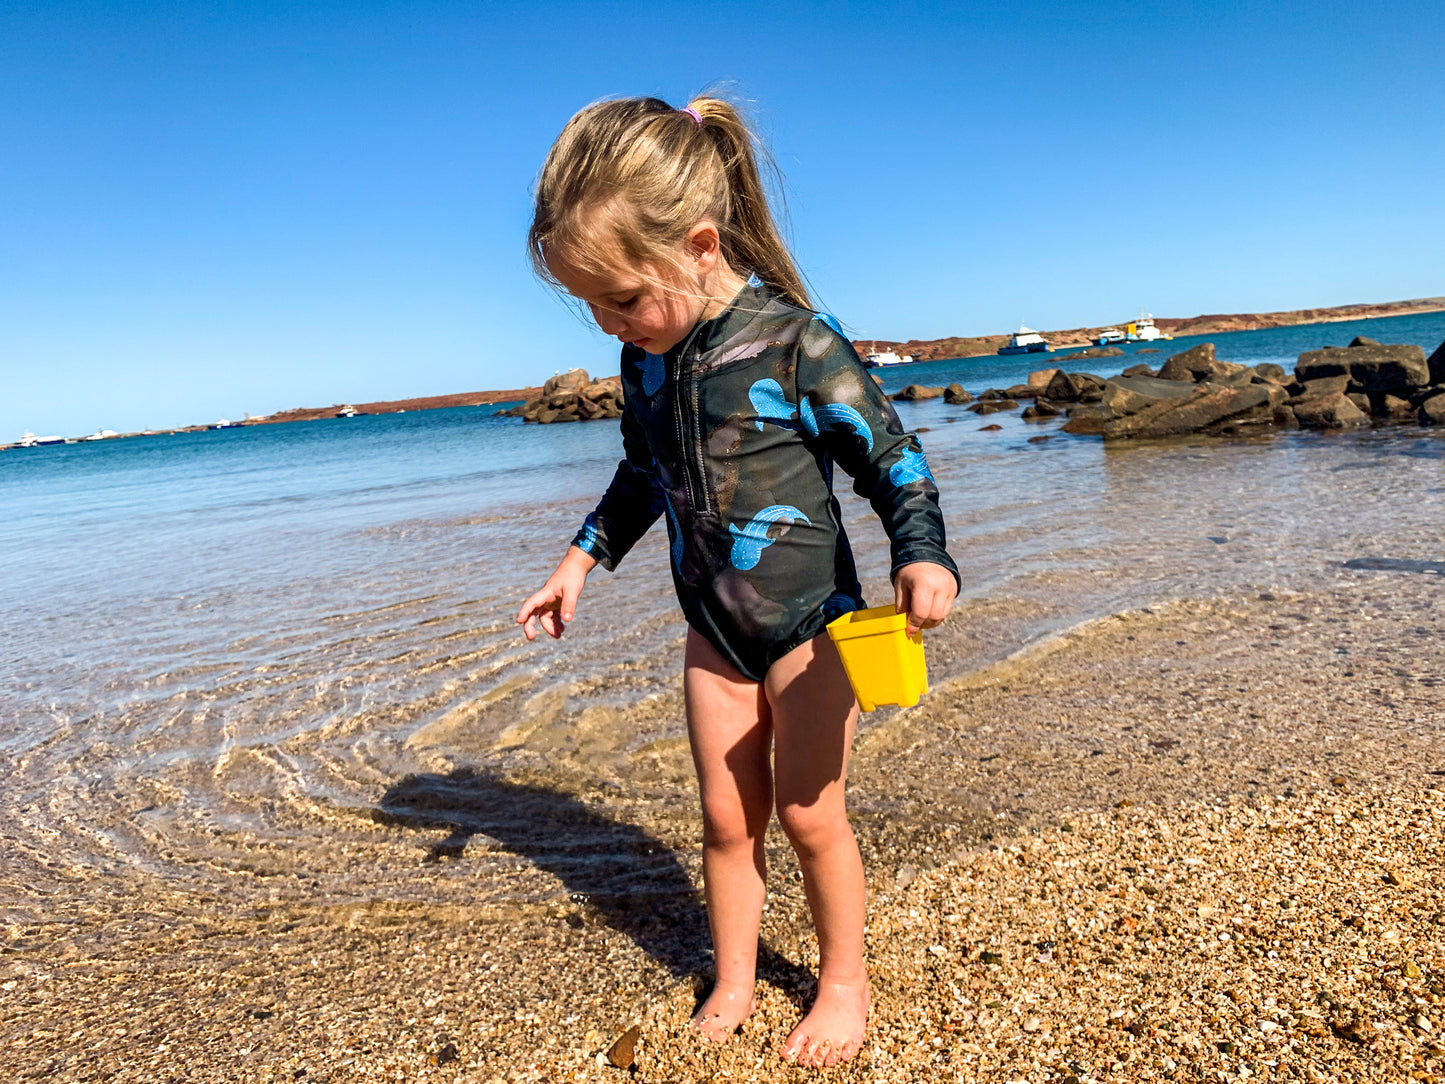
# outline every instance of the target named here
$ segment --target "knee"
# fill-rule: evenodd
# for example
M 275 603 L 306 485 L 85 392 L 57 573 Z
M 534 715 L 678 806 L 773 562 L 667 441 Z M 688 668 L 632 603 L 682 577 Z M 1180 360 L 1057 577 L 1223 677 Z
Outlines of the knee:
M 758 812 L 739 802 L 705 801 L 703 805 L 704 842 L 707 847 L 722 849 L 751 848 L 765 831 L 768 815 L 765 810 L 760 817 Z
M 795 849 L 802 858 L 824 851 L 838 840 L 851 837 L 851 827 L 843 810 L 825 803 L 818 802 L 810 805 L 792 804 L 778 804 L 778 821 Z

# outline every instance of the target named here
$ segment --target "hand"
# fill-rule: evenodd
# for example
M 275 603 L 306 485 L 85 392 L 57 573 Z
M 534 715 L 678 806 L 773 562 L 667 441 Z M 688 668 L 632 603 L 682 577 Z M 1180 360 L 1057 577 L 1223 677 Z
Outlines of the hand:
M 957 582 L 952 572 L 941 565 L 929 562 L 914 562 L 906 565 L 899 570 L 895 582 L 895 612 L 908 614 L 907 632 L 911 637 L 922 628 L 935 627 L 946 618 L 951 609 L 957 593 Z
M 525 638 L 530 641 L 536 638 L 538 621 L 546 632 L 554 638 L 560 638 L 565 630 L 565 624 L 573 619 L 578 598 L 585 584 L 586 576 L 598 563 L 595 559 L 574 546 L 569 548 L 567 553 L 542 588 L 529 597 L 523 604 L 517 615 L 516 622 L 522 625 Z

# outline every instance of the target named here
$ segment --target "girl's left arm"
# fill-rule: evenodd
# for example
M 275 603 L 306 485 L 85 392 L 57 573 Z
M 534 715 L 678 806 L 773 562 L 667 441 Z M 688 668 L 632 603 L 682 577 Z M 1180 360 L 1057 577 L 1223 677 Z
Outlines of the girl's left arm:
M 936 625 L 947 613 L 961 585 L 956 565 L 948 553 L 938 490 L 917 437 L 906 431 L 893 407 L 849 343 L 823 316 L 812 319 L 798 346 L 796 375 L 799 414 L 805 433 L 854 479 L 854 491 L 869 500 L 890 538 L 893 580 L 899 612 L 910 612 L 910 628 Z

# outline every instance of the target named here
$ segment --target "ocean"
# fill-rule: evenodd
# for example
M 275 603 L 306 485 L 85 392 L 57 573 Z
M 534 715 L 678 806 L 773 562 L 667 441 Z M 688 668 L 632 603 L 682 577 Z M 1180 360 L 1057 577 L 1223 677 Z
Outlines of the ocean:
M 513 620 L 521 600 L 544 580 L 609 478 L 621 450 L 616 421 L 536 427 L 482 406 L 0 451 L 0 739 L 1 907 L 14 916 L 40 908 L 78 878 L 124 887 L 149 882 L 239 900 L 296 889 L 338 900 L 407 896 L 407 880 L 346 858 L 402 781 L 475 772 L 533 777 L 557 764 L 604 784 L 650 743 L 679 741 L 680 620 L 668 575 L 665 532 L 657 525 L 615 574 L 596 571 L 564 639 L 525 643 Z M 1440 561 L 1445 501 L 1445 433 L 1406 425 L 1340 434 L 1278 432 L 1251 439 L 1191 438 L 1109 446 L 1004 412 L 985 419 L 937 400 L 897 405 L 906 425 L 921 429 L 966 587 L 948 629 L 929 640 L 934 684 L 997 661 L 1039 639 L 1101 615 L 1172 598 L 1283 590 L 1364 574 L 1342 568 L 1353 557 Z M 1445 337 L 1445 313 L 1173 340 L 1153 354 L 1068 363 L 1104 375 L 1211 340 L 1224 360 L 1292 366 L 1299 352 L 1364 335 L 1434 349 Z M 1039 355 L 932 362 L 881 371 L 890 392 L 908 382 L 1006 388 L 1052 360 Z M 844 513 L 870 601 L 889 601 L 886 540 L 866 504 L 848 493 Z M 559 885 L 472 867 L 455 889 L 472 900 L 544 895 Z

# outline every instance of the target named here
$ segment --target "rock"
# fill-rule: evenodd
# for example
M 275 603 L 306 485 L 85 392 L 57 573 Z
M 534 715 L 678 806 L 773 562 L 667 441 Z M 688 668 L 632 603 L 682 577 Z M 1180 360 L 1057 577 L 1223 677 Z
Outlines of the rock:
M 1022 1029 L 1026 1032 L 1032 1033 L 1038 1031 L 1041 1025 L 1039 1018 L 1035 1016 L 1026 1017 L 1022 1024 Z
M 1028 443 L 1033 444 L 1038 444 L 1046 442 L 1052 439 L 1053 434 L 1043 434 L 1028 438 Z
M 1378 393 L 1367 398 L 1370 404 L 1370 412 L 1373 416 L 1401 418 L 1411 416 L 1416 412 L 1416 408 L 1410 401 L 1388 393 Z
M 1378 1035 L 1378 1031 L 1370 1021 L 1360 1016 L 1343 1023 L 1333 1023 L 1332 1028 L 1339 1037 L 1361 1045 L 1367 1045 L 1375 1040 Z
M 1032 387 L 1040 389 L 1046 389 L 1054 376 L 1061 371 L 1057 368 L 1052 368 L 1029 373 L 1028 384 Z M 1445 344 L 1442 344 L 1442 351 L 1445 351 Z
M 544 399 L 561 392 L 577 392 L 590 383 L 591 378 L 585 369 L 578 368 L 566 372 L 557 374 L 547 380 L 544 385 L 542 395 Z
M 1376 340 L 1365 336 L 1356 336 L 1350 343 L 1348 348 L 1369 347 L 1373 347 L 1383 345 Z
M 1205 382 L 1195 386 L 1194 394 L 1181 398 L 1159 400 L 1133 414 L 1122 417 L 1110 417 L 1102 427 L 1102 434 L 1106 440 L 1125 438 L 1156 437 L 1219 428 L 1273 423 L 1276 408 L 1283 405 L 1284 395 L 1283 389 L 1268 385 L 1232 386 Z
M 1027 421 L 1039 420 L 1058 416 L 1061 412 L 1056 408 L 1045 402 L 1036 402 L 1035 404 L 1025 409 L 1022 414 L 1022 418 Z
M 959 384 L 952 383 L 945 388 L 943 397 L 946 403 L 956 405 L 967 404 L 974 400 L 973 395 L 966 390 Z
M 913 401 L 936 398 L 944 395 L 945 389 L 941 387 L 934 387 L 911 384 L 889 397 L 896 401 Z
M 1194 394 L 1194 386 L 1180 381 L 1144 376 L 1120 376 L 1106 382 L 1101 401 L 1114 418 L 1134 414 L 1160 401 L 1186 398 Z
M 1371 404 L 1368 396 L 1362 393 L 1353 391 L 1346 393 L 1346 397 L 1363 413 L 1367 415 L 1371 412 Z
M 1406 879 L 1398 871 L 1391 869 L 1387 869 L 1383 875 L 1383 879 L 1386 884 L 1396 887 L 1405 887 L 1408 883 Z
M 1304 399 L 1290 404 L 1298 422 L 1302 428 L 1329 429 L 1351 428 L 1369 425 L 1368 417 L 1344 394 L 1338 392 L 1324 396 Z
M 1445 341 L 1427 359 L 1429 375 L 1429 383 L 1434 384 L 1445 384 Z
M 1148 365 L 1144 363 L 1140 363 L 1128 367 L 1123 370 L 1120 375 L 1128 377 L 1139 376 L 1146 376 L 1153 377 L 1157 375 L 1155 371 Z
M 1343 394 L 1349 386 L 1349 378 L 1346 374 L 1329 377 L 1317 378 L 1289 386 L 1292 394 L 1288 402 L 1292 405 L 1299 401 L 1321 398 L 1337 394 Z
M 630 1068 L 634 1063 L 637 1043 L 640 1036 L 640 1027 L 634 1025 L 621 1034 L 614 1042 L 607 1052 L 607 1060 L 613 1066 L 622 1069 Z
M 1161 352 L 1161 348 L 1141 348 L 1135 351 L 1135 355 L 1157 353 Z
M 1054 370 L 1054 374 L 1045 389 L 1044 396 L 1048 399 L 1058 402 L 1075 402 L 1079 401 L 1081 390 L 1079 383 L 1075 381 L 1072 375 L 1060 370 Z
M 1028 384 L 1018 384 L 1010 387 L 1004 391 L 1004 397 L 1011 399 L 1035 398 L 1042 394 L 1041 390 Z
M 445 1066 L 460 1059 L 459 1050 L 453 1042 L 447 1042 L 438 1049 L 431 1059 L 433 1066 Z
M 1246 367 L 1235 363 L 1218 361 L 1215 355 L 1215 346 L 1211 343 L 1202 343 L 1179 354 L 1174 355 L 1167 359 L 1159 372 L 1159 379 L 1199 381 L 1231 376 L 1243 371 Z
M 1108 411 L 1101 403 L 1081 405 L 1070 411 L 1069 419 L 1062 428 L 1066 432 L 1077 435 L 1102 435 L 1105 423 L 1111 418 Z
M 1274 363 L 1264 362 L 1254 366 L 1255 372 L 1262 378 L 1273 383 L 1284 385 L 1290 383 L 1290 376 L 1282 366 Z
M 993 388 L 989 388 L 979 394 L 978 398 L 985 401 L 1002 399 L 1007 397 L 1004 393 L 997 389 Z
M 1296 367 L 1296 378 L 1302 382 L 1329 376 L 1348 376 L 1355 390 L 1367 392 L 1397 392 L 1430 384 L 1430 368 L 1422 348 L 1417 345 L 1365 345 L 1342 348 L 1325 348 L 1301 354 Z
M 1001 399 L 985 400 L 981 399 L 965 408 L 981 415 L 985 415 L 1003 411 L 1017 409 L 1019 405 L 1017 401 L 1010 399 Z
M 1002 425 L 995 423 L 981 427 L 979 431 L 982 432 L 998 431 L 1002 429 Z
M 1121 356 L 1125 353 L 1121 348 L 1114 346 L 1091 347 L 1081 351 L 1059 356 L 1058 361 L 1106 357 Z
M 1422 401 L 1419 407 L 1417 416 L 1421 425 L 1445 425 L 1445 388 L 1440 392 Z

